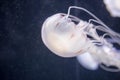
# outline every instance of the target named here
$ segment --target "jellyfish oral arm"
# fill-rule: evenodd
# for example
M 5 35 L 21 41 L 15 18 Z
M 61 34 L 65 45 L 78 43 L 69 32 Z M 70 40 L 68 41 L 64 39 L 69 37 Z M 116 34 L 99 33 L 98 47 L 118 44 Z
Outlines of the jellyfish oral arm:
M 84 52 L 86 53 L 77 56 L 77 59 L 80 64 L 85 68 L 89 70 L 94 70 L 98 69 L 99 64 L 101 68 L 107 71 L 113 72 L 117 72 L 120 71 L 120 55 L 118 51 L 112 49 L 112 50 L 106 46 L 103 46 L 102 49 L 96 48 L 95 48 L 89 52 Z M 115 69 L 109 68 L 109 66 L 114 66 L 118 68 Z M 106 66 L 101 65 L 103 64 Z
M 113 72 L 117 72 L 120 71 L 120 55 L 118 51 L 113 49 L 114 48 L 111 48 L 107 46 L 97 47 L 93 46 L 90 50 L 91 55 L 97 60 L 100 65 L 103 64 L 107 66 L 108 67 L 103 68 L 105 67 L 100 67 L 106 70 L 107 71 Z M 116 69 L 108 68 L 110 67 L 108 66 L 114 66 L 118 68 Z
M 94 70 L 98 69 L 99 63 L 99 61 L 98 63 L 90 53 L 86 52 L 86 53 L 79 55 L 77 57 L 78 62 L 85 68 L 90 70 Z

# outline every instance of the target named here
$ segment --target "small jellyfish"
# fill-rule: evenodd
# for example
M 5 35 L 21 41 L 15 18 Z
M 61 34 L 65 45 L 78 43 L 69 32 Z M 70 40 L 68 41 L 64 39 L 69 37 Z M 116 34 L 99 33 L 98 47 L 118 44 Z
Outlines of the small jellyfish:
M 102 67 L 100 68 L 106 69 L 104 70 L 115 72 L 120 70 L 120 56 L 119 51 L 114 48 L 113 43 L 118 43 L 116 44 L 120 45 L 120 34 L 115 32 L 107 26 L 98 18 L 96 16 L 86 9 L 81 7 L 74 6 L 70 6 L 67 14 L 63 13 L 58 13 L 51 16 L 47 18 L 43 24 L 41 32 L 42 40 L 46 47 L 55 54 L 61 57 L 67 58 L 72 57 L 77 57 L 78 60 L 83 66 L 84 67 L 88 69 L 93 70 L 97 69 L 99 64 Z M 84 11 L 93 17 L 95 19 L 89 19 L 89 21 L 84 21 L 81 19 L 72 15 L 70 15 L 70 11 L 72 8 L 77 9 Z M 98 30 L 105 33 L 102 35 L 98 35 Z M 117 69 L 113 69 L 108 67 L 113 66 L 117 67 Z M 92 22 L 99 24 L 97 25 L 93 24 Z M 105 37 L 108 36 L 110 37 Z M 102 65 L 103 64 L 105 65 Z
M 111 16 L 116 17 L 120 17 L 120 0 L 103 0 L 104 4 L 105 4 L 108 11 L 110 12 Z

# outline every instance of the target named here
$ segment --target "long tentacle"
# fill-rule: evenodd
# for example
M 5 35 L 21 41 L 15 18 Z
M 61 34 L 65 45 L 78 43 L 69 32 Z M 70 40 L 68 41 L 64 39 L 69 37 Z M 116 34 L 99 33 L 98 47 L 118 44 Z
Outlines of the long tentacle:
M 107 33 L 107 35 L 108 35 L 112 38 L 114 42 L 118 43 L 120 46 L 120 34 L 116 32 L 111 29 L 106 25 L 98 18 L 92 13 L 86 9 L 81 7 L 74 6 L 70 6 L 68 10 L 68 12 L 66 18 L 68 18 L 70 14 L 70 12 L 72 8 L 82 10 L 84 11 L 93 17 L 94 19 L 90 19 L 89 22 L 92 21 L 93 21 L 101 25 L 102 26 L 96 26 L 97 29 Z M 95 18 L 97 20 L 94 20 Z

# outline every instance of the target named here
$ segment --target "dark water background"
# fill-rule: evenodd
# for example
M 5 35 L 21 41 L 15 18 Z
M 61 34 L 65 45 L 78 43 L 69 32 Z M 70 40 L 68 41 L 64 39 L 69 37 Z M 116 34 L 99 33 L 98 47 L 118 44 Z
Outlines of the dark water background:
M 87 9 L 93 13 L 102 20 L 105 24 L 109 26 L 114 30 L 118 32 L 120 32 L 120 18 L 112 18 L 107 11 L 104 4 L 102 0 L 10 0 L 0 0 L 0 80 L 120 80 L 120 72 L 115 73 L 103 71 L 100 67 L 98 70 L 94 71 L 90 71 L 85 69 L 77 62 L 76 58 L 71 58 L 67 59 L 59 57 L 53 54 L 46 48 L 41 39 L 41 30 L 42 24 L 46 18 L 56 13 L 66 13 L 69 6 L 74 5 L 83 7 Z M 85 20 L 90 17 L 85 16 L 81 16 L 79 10 L 74 10 L 73 9 L 72 14 L 77 16 L 84 20 Z

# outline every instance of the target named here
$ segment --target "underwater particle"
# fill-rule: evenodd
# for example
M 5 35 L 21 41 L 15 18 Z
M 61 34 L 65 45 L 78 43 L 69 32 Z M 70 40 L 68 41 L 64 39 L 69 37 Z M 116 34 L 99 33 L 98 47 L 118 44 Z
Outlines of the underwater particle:
M 112 17 L 120 17 L 120 0 L 103 0 L 104 4 L 105 4 L 107 9 Z

